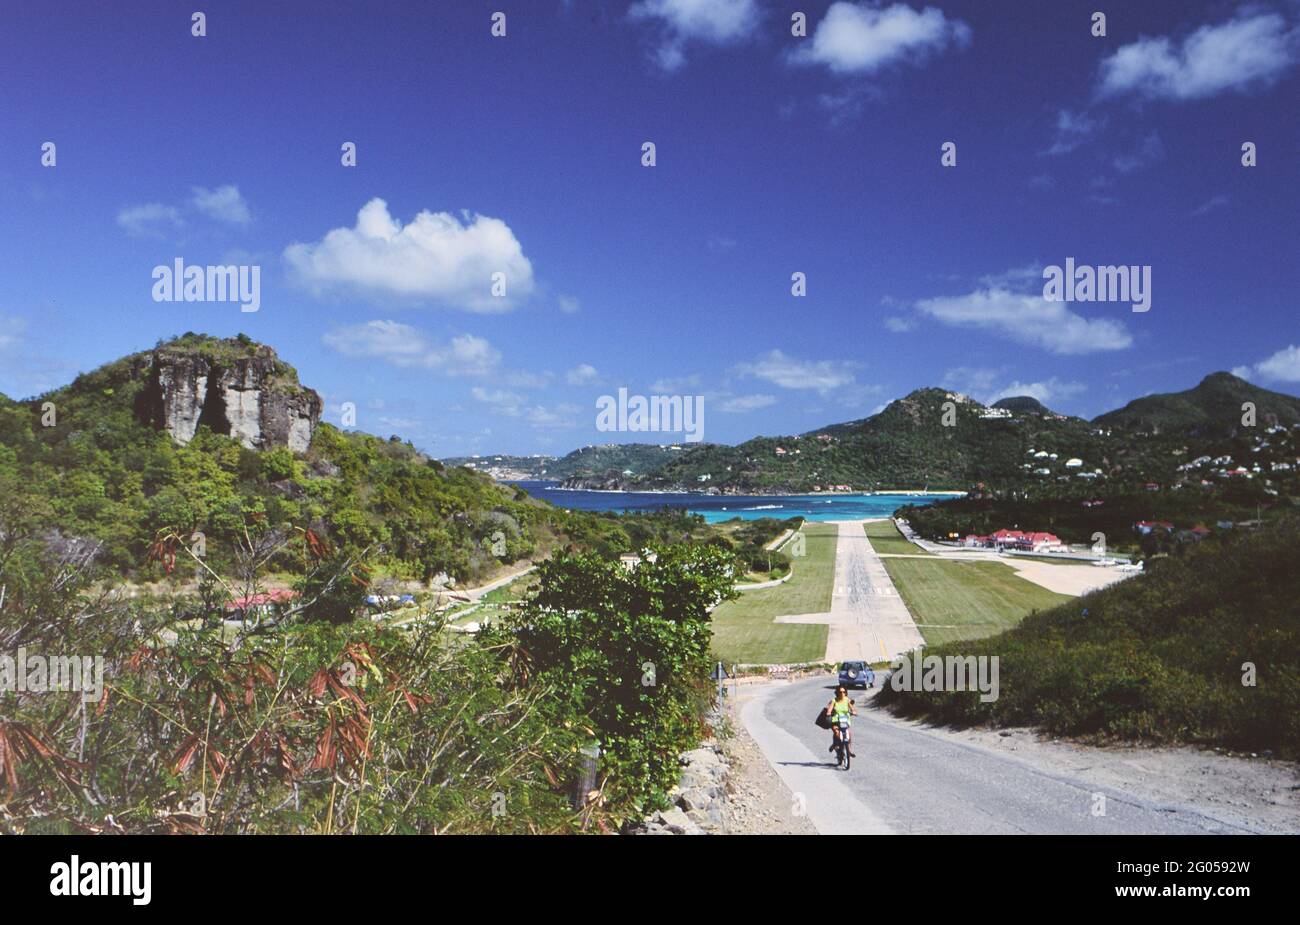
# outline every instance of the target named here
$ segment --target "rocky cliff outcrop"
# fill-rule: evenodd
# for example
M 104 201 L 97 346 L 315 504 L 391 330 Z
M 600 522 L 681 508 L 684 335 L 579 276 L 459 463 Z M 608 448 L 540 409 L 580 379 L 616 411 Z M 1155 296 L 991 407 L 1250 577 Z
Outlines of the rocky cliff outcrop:
M 136 415 L 141 422 L 166 431 L 181 444 L 190 442 L 200 425 L 207 425 L 213 432 L 231 436 L 252 450 L 286 447 L 296 452 L 306 452 L 324 406 L 319 394 L 298 384 L 294 369 L 281 361 L 271 347 L 242 342 L 209 340 L 196 347 L 175 342 L 137 358 L 135 372 L 145 383 L 136 401 Z

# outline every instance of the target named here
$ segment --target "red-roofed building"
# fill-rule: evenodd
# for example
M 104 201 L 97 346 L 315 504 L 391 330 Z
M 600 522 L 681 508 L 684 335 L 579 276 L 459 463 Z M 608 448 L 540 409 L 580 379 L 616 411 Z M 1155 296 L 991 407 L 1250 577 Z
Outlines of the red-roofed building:
M 1048 532 L 1028 532 L 1016 530 L 1000 529 L 987 538 L 992 542 L 986 544 L 1000 549 L 1007 548 L 1026 551 L 1041 552 L 1061 548 L 1063 545 L 1059 538 Z
M 285 589 L 273 589 L 269 591 L 232 599 L 226 606 L 227 611 L 241 613 L 270 612 L 273 608 L 284 605 L 298 597 L 297 592 Z
M 1167 521 L 1140 521 L 1133 524 L 1133 529 L 1140 534 L 1146 535 L 1156 530 L 1168 532 L 1174 530 L 1174 525 Z

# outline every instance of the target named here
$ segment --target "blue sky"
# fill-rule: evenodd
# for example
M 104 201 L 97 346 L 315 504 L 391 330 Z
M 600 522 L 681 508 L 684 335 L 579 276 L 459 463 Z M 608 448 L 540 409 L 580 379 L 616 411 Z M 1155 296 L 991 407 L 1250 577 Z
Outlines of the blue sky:
M 705 396 L 705 440 L 730 442 L 862 417 L 915 387 L 940 384 L 985 400 L 1026 392 L 1065 412 L 1091 416 L 1146 393 L 1190 387 L 1209 371 L 1230 368 L 1279 391 L 1300 391 L 1299 250 L 1300 3 L 1152 2 L 770 2 L 766 0 L 493 0 L 484 4 L 195 2 L 104 5 L 8 3 L 0 17 L 0 113 L 0 392 L 31 396 L 111 359 L 187 330 L 249 335 L 275 346 L 326 399 L 328 420 L 353 401 L 361 430 L 401 436 L 434 453 L 561 452 L 592 442 L 646 438 L 595 431 L 597 397 L 617 390 Z M 260 265 L 261 309 L 252 314 L 228 302 L 154 302 L 152 269 L 180 257 L 188 264 Z M 1044 302 L 1040 269 L 1065 263 L 1151 266 L 1152 309 L 1135 314 L 1125 302 Z M 1092 10 L 1109 6 L 1105 37 L 1092 36 Z M 956 167 L 940 166 L 940 145 L 957 143 Z M 807 13 L 807 36 L 791 36 L 793 10 Z M 206 12 L 206 36 L 190 34 L 193 8 Z M 342 143 L 357 144 L 357 166 L 340 165 Z M 807 296 L 791 295 L 793 272 L 807 274 Z M 491 36 L 493 11 L 506 13 L 506 36 Z M 1257 145 L 1258 166 L 1241 166 L 1245 141 Z M 44 142 L 56 143 L 56 167 L 41 166 Z M 506 296 L 489 292 L 495 271 L 505 273 Z M 641 165 L 645 141 L 656 144 L 656 166 Z

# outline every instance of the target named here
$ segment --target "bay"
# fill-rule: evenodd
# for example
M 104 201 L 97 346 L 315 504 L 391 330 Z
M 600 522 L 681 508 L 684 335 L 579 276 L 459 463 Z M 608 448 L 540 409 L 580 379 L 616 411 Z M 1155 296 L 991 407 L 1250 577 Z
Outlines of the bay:
M 739 517 L 745 519 L 803 517 L 810 521 L 877 518 L 887 517 L 904 504 L 923 505 L 954 496 L 939 494 L 902 494 L 734 495 L 708 495 L 691 493 L 598 491 L 560 488 L 556 482 L 526 480 L 510 483 L 525 489 L 532 496 L 563 508 L 596 512 L 655 511 L 665 507 L 682 508 L 701 515 L 710 523 Z

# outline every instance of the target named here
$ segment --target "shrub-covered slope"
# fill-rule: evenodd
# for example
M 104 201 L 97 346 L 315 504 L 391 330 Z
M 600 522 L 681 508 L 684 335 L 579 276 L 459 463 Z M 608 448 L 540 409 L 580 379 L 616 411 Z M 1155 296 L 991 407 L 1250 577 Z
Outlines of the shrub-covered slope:
M 927 650 L 927 655 L 1000 655 L 1000 698 L 985 704 L 972 692 L 897 692 L 886 685 L 879 699 L 905 712 L 940 722 L 1035 726 L 1056 734 L 1210 744 L 1300 757 L 1300 521 L 1290 519 L 1256 531 L 1239 532 L 1199 544 L 1184 555 L 1152 561 L 1148 572 L 1060 607 L 1028 617 L 1020 626 L 996 637 Z

